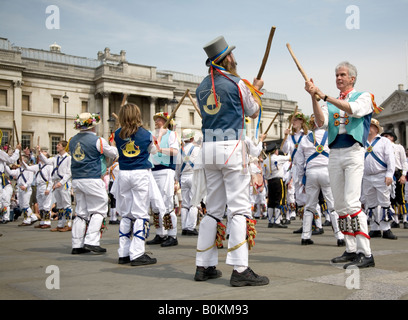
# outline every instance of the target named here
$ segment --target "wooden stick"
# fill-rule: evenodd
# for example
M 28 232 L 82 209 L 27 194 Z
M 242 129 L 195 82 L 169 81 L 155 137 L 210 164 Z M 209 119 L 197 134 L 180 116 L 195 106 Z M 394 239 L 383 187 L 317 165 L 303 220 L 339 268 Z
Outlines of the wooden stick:
M 183 96 L 178 104 L 172 112 L 171 114 L 164 125 L 163 128 L 167 129 L 168 126 L 171 120 L 174 118 L 175 114 L 189 92 L 189 89 L 187 89 Z
M 266 135 L 269 130 L 277 117 L 279 113 L 278 111 L 275 115 L 275 116 L 271 122 L 270 123 L 267 129 L 264 133 Z
M 261 79 L 266 63 L 267 62 L 270 51 L 270 49 L 272 41 L 275 31 L 276 27 L 274 26 L 272 26 L 269 36 L 266 48 L 261 66 L 257 76 L 257 79 Z
M 296 114 L 298 109 L 298 106 L 296 106 L 295 111 L 294 110 L 293 116 L 289 125 L 288 129 L 290 130 L 292 126 L 292 122 L 293 118 Z M 281 151 L 283 147 L 283 146 L 286 141 L 288 136 L 285 136 L 285 137 L 282 142 L 280 148 Z
M 129 95 L 125 94 L 124 93 L 122 100 L 121 107 L 125 105 L 127 100 L 127 96 Z
M 19 139 L 17 130 L 15 120 L 13 120 L 14 129 L 16 136 L 17 144 L 19 144 Z
M 305 81 L 309 81 L 310 80 L 306 74 L 304 70 L 300 64 L 298 60 L 294 54 L 292 49 L 289 43 L 286 44 L 286 45 L 298 69 L 303 77 Z M 320 97 L 316 94 L 315 95 L 315 99 L 318 101 L 320 101 Z
M 201 119 L 202 117 L 201 113 L 193 98 L 189 92 L 188 93 L 189 99 L 190 99 L 193 105 L 200 117 Z

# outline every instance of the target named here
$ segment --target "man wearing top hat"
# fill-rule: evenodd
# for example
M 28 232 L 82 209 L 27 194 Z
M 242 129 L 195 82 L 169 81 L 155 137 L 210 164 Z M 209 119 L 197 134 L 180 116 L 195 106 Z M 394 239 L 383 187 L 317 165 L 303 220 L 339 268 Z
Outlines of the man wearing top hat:
M 114 159 L 119 155 L 116 147 L 111 145 L 103 138 L 96 135 L 95 128 L 100 122 L 99 114 L 81 113 L 74 122 L 74 128 L 80 132 L 72 137 L 69 143 L 69 148 L 71 155 L 71 162 L 72 184 L 76 199 L 76 216 L 73 222 L 72 233 L 72 254 L 76 254 L 85 253 L 91 251 L 98 254 L 106 252 L 106 249 L 100 246 L 101 228 L 108 211 L 108 196 L 105 184 L 102 178 L 106 171 L 106 167 L 105 156 Z
M 255 119 L 258 115 L 260 106 L 251 93 L 251 89 L 260 90 L 263 85 L 263 80 L 255 79 L 251 88 L 238 75 L 236 69 L 237 62 L 232 52 L 235 46 L 229 46 L 221 35 L 203 47 L 208 57 L 206 64 L 209 68 L 209 74 L 201 83 L 195 92 L 202 116 L 202 131 L 203 135 L 202 158 L 206 180 L 207 196 L 207 214 L 203 219 L 200 226 L 197 244 L 195 281 L 201 281 L 221 277 L 221 272 L 216 269 L 218 262 L 218 252 L 215 242 L 217 235 L 217 228 L 222 219 L 227 205 L 231 216 L 227 258 L 226 263 L 233 266 L 233 270 L 230 280 L 231 286 L 264 285 L 269 283 L 268 277 L 259 276 L 248 267 L 248 252 L 250 243 L 246 237 L 248 227 L 252 218 L 249 192 L 250 176 L 248 171 L 244 169 L 245 151 L 245 137 L 243 132 L 245 123 L 245 115 Z
M 387 137 L 391 141 L 395 156 L 395 170 L 394 174 L 395 188 L 395 196 L 391 198 L 391 203 L 395 210 L 395 211 L 399 213 L 394 216 L 394 220 L 393 227 L 399 227 L 399 219 L 398 215 L 401 215 L 403 219 L 405 229 L 408 229 L 407 212 L 407 204 L 405 198 L 405 191 L 406 177 L 408 169 L 408 165 L 405 151 L 403 146 L 396 143 L 397 137 L 393 130 L 389 130 L 382 133 L 381 136 Z

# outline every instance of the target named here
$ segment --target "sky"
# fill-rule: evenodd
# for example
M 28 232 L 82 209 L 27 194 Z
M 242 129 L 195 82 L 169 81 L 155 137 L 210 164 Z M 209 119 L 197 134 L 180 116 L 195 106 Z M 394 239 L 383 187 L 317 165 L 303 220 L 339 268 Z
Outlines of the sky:
M 61 46 L 61 51 L 66 54 L 97 59 L 97 52 L 109 47 L 113 54 L 125 49 L 128 62 L 138 64 L 154 66 L 159 70 L 169 70 L 203 76 L 207 74 L 206 55 L 202 46 L 218 36 L 224 36 L 228 44 L 237 46 L 233 52 L 238 63 L 238 72 L 242 78 L 252 81 L 257 74 L 263 58 L 270 30 L 273 25 L 276 29 L 267 63 L 263 74 L 264 90 L 286 94 L 289 100 L 295 101 L 306 114 L 312 114 L 311 97 L 304 89 L 304 81 L 285 45 L 289 43 L 306 73 L 324 93 L 333 96 L 339 95 L 335 83 L 335 66 L 342 61 L 348 61 L 358 68 L 356 90 L 373 92 L 378 105 L 383 102 L 402 84 L 408 90 L 408 0 L 391 0 L 387 1 L 369 0 L 279 0 L 217 0 L 118 0 L 114 1 L 98 0 L 0 0 L 0 37 L 7 38 L 15 46 L 49 50 L 49 46 L 55 42 Z M 49 9 L 51 5 L 56 6 L 59 12 Z

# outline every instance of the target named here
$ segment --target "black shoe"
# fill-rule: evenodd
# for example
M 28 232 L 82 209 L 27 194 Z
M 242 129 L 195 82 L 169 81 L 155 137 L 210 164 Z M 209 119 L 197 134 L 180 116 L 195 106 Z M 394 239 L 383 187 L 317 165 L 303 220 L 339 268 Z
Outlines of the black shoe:
M 369 232 L 369 236 L 370 238 L 381 237 L 381 231 L 379 230 L 373 230 Z
M 395 240 L 399 238 L 398 237 L 394 235 L 390 229 L 389 230 L 383 231 L 382 239 L 383 238 Z
M 230 282 L 231 286 L 235 287 L 250 286 L 260 286 L 269 284 L 269 279 L 266 277 L 257 275 L 253 270 L 248 267 L 246 270 L 241 273 L 240 273 L 235 270 L 233 270 L 230 280 Z
M 391 224 L 391 228 L 400 228 L 400 226 L 398 222 L 397 224 L 394 220 Z
M 345 244 L 345 240 L 343 239 L 338 239 L 337 242 L 337 246 L 340 247 L 347 245 Z
M 192 236 L 196 236 L 198 235 L 198 231 L 195 229 L 193 230 L 183 230 L 182 235 Z
M 161 244 L 166 241 L 167 237 L 161 237 L 158 235 L 157 235 L 151 240 L 146 242 L 147 245 Z
M 357 257 L 356 253 L 353 252 L 351 253 L 345 251 L 342 256 L 337 257 L 332 259 L 331 262 L 334 263 L 344 263 L 352 261 Z
M 363 253 L 359 253 L 353 261 L 344 265 L 343 268 L 346 269 L 350 266 L 354 266 L 359 268 L 363 268 L 374 267 L 375 265 L 374 259 L 372 254 L 370 257 L 366 257 Z
M 90 251 L 90 250 L 83 248 L 73 248 L 71 254 L 78 254 L 89 253 Z
M 268 228 L 287 228 L 287 226 L 282 224 L 274 223 L 269 223 L 268 226 Z
M 297 230 L 293 231 L 294 234 L 299 234 L 303 233 L 303 228 L 302 227 Z
M 324 226 L 331 226 L 331 221 L 325 220 L 325 222 L 321 225 Z
M 324 233 L 324 232 L 323 228 L 319 228 L 317 227 L 312 231 L 312 235 L 320 235 Z
M 172 236 L 168 236 L 166 240 L 161 244 L 161 247 L 165 247 L 174 246 L 178 245 L 178 241 L 177 238 L 173 238 Z
M 301 239 L 301 245 L 311 245 L 315 243 L 310 239 Z
M 102 253 L 106 253 L 106 249 L 99 246 L 97 246 L 85 244 L 84 247 L 86 249 L 94 253 L 100 254 Z
M 118 262 L 118 264 L 125 264 L 130 263 L 130 257 L 128 256 L 124 257 L 119 257 Z
M 408 222 L 404 222 L 403 225 L 404 225 L 404 229 L 408 229 Z
M 143 255 L 131 261 L 130 262 L 131 266 L 135 266 L 146 265 L 153 264 L 157 263 L 157 259 L 156 258 L 152 258 L 147 255 L 148 254 L 143 254 Z
M 222 272 L 218 270 L 217 270 L 215 266 L 204 268 L 206 267 L 201 267 L 197 266 L 194 278 L 195 281 L 205 281 L 209 279 L 213 279 L 218 278 L 222 276 Z

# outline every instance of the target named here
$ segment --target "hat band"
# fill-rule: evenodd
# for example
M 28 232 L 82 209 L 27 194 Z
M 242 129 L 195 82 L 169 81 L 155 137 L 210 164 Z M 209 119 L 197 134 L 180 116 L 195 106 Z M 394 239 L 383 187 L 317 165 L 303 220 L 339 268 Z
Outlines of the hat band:
M 222 67 L 215 63 L 217 62 L 217 61 L 223 53 L 224 53 L 230 48 L 228 45 L 227 47 L 212 59 L 209 59 L 211 63 L 212 66 L 218 69 L 224 70 L 225 72 L 225 68 Z

